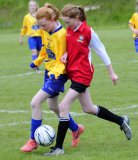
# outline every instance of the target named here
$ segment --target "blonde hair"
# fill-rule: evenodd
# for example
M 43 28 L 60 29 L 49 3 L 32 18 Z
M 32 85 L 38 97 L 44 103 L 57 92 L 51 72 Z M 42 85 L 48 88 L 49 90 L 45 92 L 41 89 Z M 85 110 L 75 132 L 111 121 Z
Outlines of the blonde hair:
M 30 0 L 28 4 L 28 8 L 29 10 L 30 3 L 33 2 L 35 3 L 36 7 L 36 12 L 39 8 L 39 6 L 36 0 Z
M 55 20 L 55 21 L 59 19 L 59 14 L 60 16 L 59 10 L 53 5 L 49 3 L 45 3 L 45 5 L 43 7 L 39 8 L 36 14 L 36 19 L 40 20 L 41 19 L 45 17 L 46 19 L 51 20 Z
M 74 18 L 78 17 L 80 21 L 82 21 L 86 20 L 86 16 L 84 10 L 82 6 L 77 6 L 73 4 L 68 4 L 66 5 L 65 5 L 61 11 L 61 15 L 64 17 Z

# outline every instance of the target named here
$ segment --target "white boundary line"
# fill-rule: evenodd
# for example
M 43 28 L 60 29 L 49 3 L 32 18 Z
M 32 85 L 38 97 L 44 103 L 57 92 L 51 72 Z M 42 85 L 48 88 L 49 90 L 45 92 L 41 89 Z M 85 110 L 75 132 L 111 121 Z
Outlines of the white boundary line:
M 133 104 L 135 105 L 126 106 L 128 107 L 118 108 L 113 108 L 112 111 L 117 111 L 130 110 L 138 108 L 138 104 Z M 29 113 L 29 111 L 21 110 L 14 110 L 16 111 L 12 110 L 13 111 L 9 110 L 0 110 L 0 113 L 16 114 L 19 113 Z M 30 124 L 30 122 L 28 121 L 24 121 L 22 122 L 18 122 L 18 123 L 16 122 L 4 124 L 0 124 L 0 127 L 13 126 L 15 126 L 23 124 Z M 85 113 L 80 113 L 74 112 L 70 112 L 73 117 L 82 116 L 88 115 Z M 130 112 L 126 114 L 133 115 L 138 115 L 138 112 Z M 43 113 L 49 114 L 53 114 L 53 112 L 51 111 L 43 111 Z M 42 118 L 45 120 L 49 120 L 54 118 L 52 117 L 48 117 L 50 118 Z M 56 115 L 54 119 L 57 119 Z M 119 112 L 118 113 L 119 115 Z
M 33 71 L 35 72 L 29 72 L 20 74 L 10 75 L 6 76 L 8 75 L 2 76 L 0 76 L 0 79 L 11 78 L 15 78 L 19 77 L 30 76 L 30 75 L 38 73 L 39 74 L 44 73 L 44 71 L 35 71 L 37 72 Z M 121 64 L 125 63 L 123 64 L 137 63 L 138 63 L 138 60 L 134 60 L 130 61 L 124 62 L 126 61 L 124 61 L 120 63 L 112 63 L 113 65 L 117 65 L 116 64 L 118 65 Z M 93 66 L 97 67 L 100 67 L 106 65 L 102 63 L 103 64 L 96 64 Z
M 29 111 L 27 110 L 5 110 L 1 109 L 0 112 L 1 113 L 7 113 L 11 114 L 22 113 L 29 113 Z M 114 111 L 117 111 L 126 110 L 138 108 L 138 104 L 135 104 L 121 108 L 119 108 L 115 107 L 110 110 Z M 51 111 L 41 111 L 44 113 L 48 114 L 52 114 L 55 112 Z M 83 113 L 73 112 L 69 112 L 73 115 L 80 115 Z M 84 112 L 83 114 L 85 114 Z
M 0 79 L 9 78 L 15 78 L 20 77 L 29 76 L 33 74 L 40 74 L 45 72 L 43 71 L 35 71 L 33 72 L 28 72 L 20 74 L 11 75 L 7 76 L 8 75 L 4 76 L 0 76 Z
M 29 113 L 29 111 L 25 110 L 0 110 L 0 113 L 5 113 L 14 114 L 18 113 L 16 114 L 21 113 Z M 54 113 L 51 111 L 42 111 L 45 113 L 50 114 Z
M 123 108 L 113 108 L 112 111 L 118 111 L 131 109 L 138 108 L 138 104 L 133 104 L 135 105 L 131 105 Z

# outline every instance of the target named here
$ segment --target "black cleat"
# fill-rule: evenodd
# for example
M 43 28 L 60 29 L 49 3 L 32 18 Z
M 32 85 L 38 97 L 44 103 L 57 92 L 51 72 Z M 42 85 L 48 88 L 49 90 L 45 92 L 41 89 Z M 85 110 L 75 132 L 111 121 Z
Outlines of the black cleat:
M 64 153 L 64 149 L 62 149 L 54 147 L 50 147 L 51 149 L 51 151 L 47 153 L 43 154 L 43 156 L 52 156 L 63 155 Z
M 127 115 L 122 116 L 123 120 L 124 118 L 122 125 L 121 124 L 120 129 L 124 131 L 126 137 L 129 141 L 132 137 L 132 131 L 129 125 L 130 121 Z

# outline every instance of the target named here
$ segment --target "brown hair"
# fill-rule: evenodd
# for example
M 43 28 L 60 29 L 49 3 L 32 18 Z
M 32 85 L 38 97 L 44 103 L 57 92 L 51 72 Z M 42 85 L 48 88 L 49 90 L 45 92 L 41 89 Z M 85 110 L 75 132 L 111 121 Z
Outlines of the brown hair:
M 57 20 L 59 19 L 59 14 L 60 16 L 59 11 L 56 7 L 49 3 L 46 3 L 44 6 L 39 9 L 38 10 L 36 15 L 36 19 L 40 20 L 41 19 L 45 17 L 46 19 L 51 20 L 52 20 L 52 19 L 56 21 Z
M 74 18 L 78 17 L 80 21 L 82 21 L 86 20 L 86 16 L 84 10 L 82 6 L 77 6 L 72 4 L 68 4 L 66 5 L 65 5 L 61 11 L 61 15 L 64 17 Z

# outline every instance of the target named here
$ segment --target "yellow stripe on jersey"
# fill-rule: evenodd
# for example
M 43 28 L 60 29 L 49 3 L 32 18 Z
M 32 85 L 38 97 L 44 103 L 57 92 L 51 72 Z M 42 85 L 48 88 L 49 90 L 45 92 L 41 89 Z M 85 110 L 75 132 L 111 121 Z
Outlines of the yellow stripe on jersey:
M 42 31 L 42 44 L 43 44 L 42 48 L 38 57 L 34 62 L 35 65 L 38 66 L 42 63 L 45 58 L 45 69 L 49 71 L 48 75 L 53 74 L 54 74 L 56 78 L 61 74 L 62 74 L 66 73 L 65 66 L 65 64 L 61 62 L 60 57 L 61 59 L 62 55 L 66 52 L 66 30 L 63 28 L 62 28 L 57 31 L 51 34 L 47 33 L 49 32 Z
M 25 16 L 23 20 L 23 23 L 21 31 L 21 35 L 24 36 L 25 35 L 31 37 L 37 36 L 41 36 L 41 30 L 39 26 L 37 25 L 36 18 L 34 17 L 29 13 L 26 15 Z
M 131 25 L 136 29 L 138 29 L 138 13 L 136 13 L 138 12 L 134 13 L 129 21 L 129 25 Z M 133 34 L 134 39 L 137 35 L 133 33 Z

